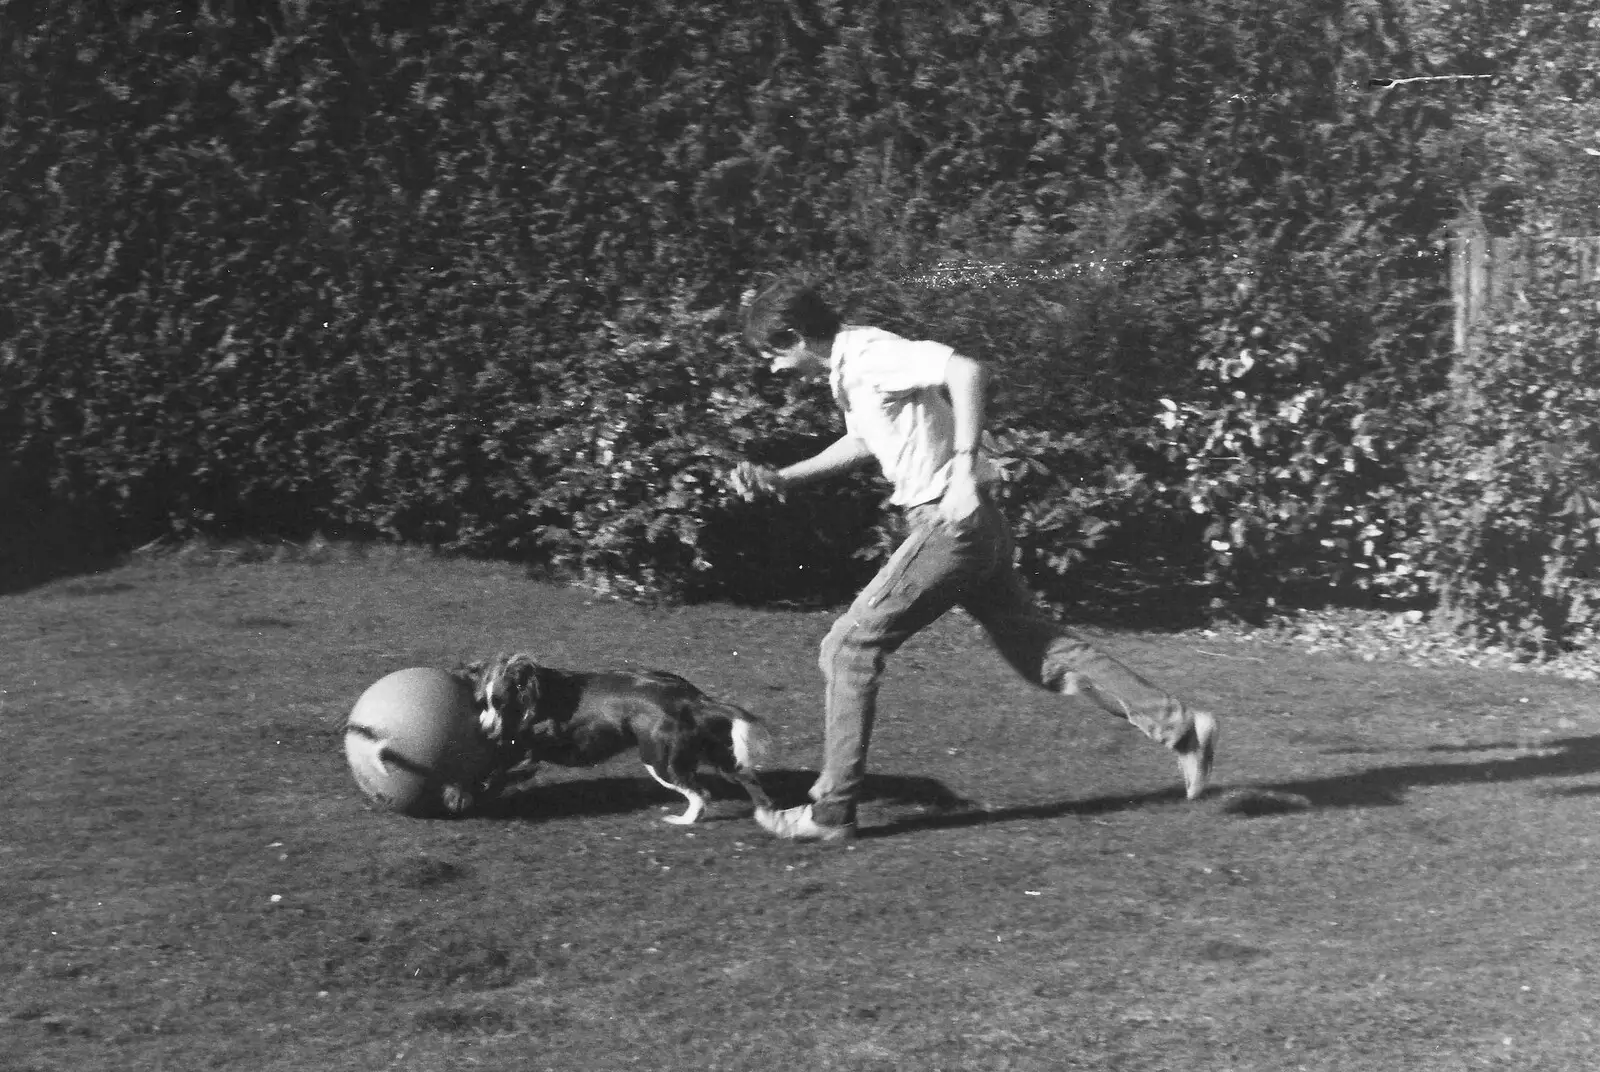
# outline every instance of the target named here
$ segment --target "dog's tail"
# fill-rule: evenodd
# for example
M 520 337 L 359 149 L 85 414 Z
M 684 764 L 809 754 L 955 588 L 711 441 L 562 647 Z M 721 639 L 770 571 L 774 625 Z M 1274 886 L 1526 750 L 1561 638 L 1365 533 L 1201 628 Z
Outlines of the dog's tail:
M 745 769 L 754 769 L 762 764 L 772 752 L 773 740 L 770 732 L 761 720 L 743 708 L 730 704 L 709 701 L 703 708 L 703 713 L 716 721 L 725 722 L 733 757 L 738 766 Z

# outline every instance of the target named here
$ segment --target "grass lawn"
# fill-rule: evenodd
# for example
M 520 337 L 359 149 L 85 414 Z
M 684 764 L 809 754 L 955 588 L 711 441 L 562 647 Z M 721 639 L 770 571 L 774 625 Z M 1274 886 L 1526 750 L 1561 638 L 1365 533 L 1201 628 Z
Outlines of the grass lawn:
M 1600 1066 L 1600 715 L 1593 686 L 1532 675 L 1352 662 L 1189 634 L 1094 634 L 1107 649 L 1224 715 L 1216 791 L 1196 805 L 1181 801 L 1176 764 L 1126 725 L 1018 683 L 967 621 L 952 615 L 900 653 L 884 686 L 862 838 L 851 848 L 776 844 L 759 831 L 731 786 L 707 822 L 686 831 L 659 821 L 680 803 L 628 758 L 594 770 L 554 773 L 503 815 L 455 822 L 409 820 L 369 808 L 344 767 L 340 723 L 365 685 L 394 669 L 525 647 L 555 665 L 665 667 L 768 718 L 781 745 L 765 778 L 781 803 L 799 802 L 818 757 L 820 682 L 814 655 L 831 615 L 708 606 L 654 612 L 527 580 L 513 567 L 378 554 L 219 567 L 215 558 L 153 560 L 0 597 L 0 741 L 6 756 L 0 850 L 0 1069 L 85 1070 L 936 1070 L 1591 1070 Z

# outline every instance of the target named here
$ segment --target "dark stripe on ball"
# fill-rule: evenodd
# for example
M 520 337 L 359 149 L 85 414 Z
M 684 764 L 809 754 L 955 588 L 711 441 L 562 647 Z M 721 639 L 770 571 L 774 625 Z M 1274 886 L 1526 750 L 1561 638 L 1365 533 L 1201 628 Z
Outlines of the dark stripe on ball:
M 385 746 L 380 748 L 378 752 L 378 759 L 383 763 L 422 777 L 432 777 L 434 772 L 429 768 L 405 757 Z

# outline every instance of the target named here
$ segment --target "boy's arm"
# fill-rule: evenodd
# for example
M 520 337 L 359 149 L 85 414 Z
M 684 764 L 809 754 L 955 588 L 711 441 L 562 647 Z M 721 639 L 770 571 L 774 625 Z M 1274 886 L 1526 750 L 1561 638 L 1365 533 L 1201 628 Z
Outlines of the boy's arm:
M 807 483 L 830 476 L 850 471 L 873 459 L 873 455 L 864 441 L 847 433 L 817 455 L 778 471 L 776 475 L 781 487 Z
M 746 462 L 737 466 L 730 478 L 736 492 L 747 500 L 760 493 L 782 494 L 788 487 L 806 483 L 855 469 L 874 457 L 863 441 L 848 433 L 813 457 L 779 470 Z
M 960 354 L 952 354 L 947 365 L 946 386 L 952 403 L 954 447 L 950 481 L 941 503 L 941 513 L 948 521 L 961 521 L 977 511 L 980 505 L 976 476 L 977 461 L 985 420 L 985 404 L 990 375 L 986 366 Z

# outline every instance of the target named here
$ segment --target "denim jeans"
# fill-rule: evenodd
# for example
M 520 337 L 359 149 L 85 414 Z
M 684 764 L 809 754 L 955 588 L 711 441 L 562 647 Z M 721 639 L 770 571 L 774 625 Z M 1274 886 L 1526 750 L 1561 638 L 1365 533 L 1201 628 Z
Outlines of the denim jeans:
M 986 499 L 977 513 L 955 525 L 943 519 L 935 502 L 908 510 L 911 533 L 823 640 L 819 663 L 826 680 L 824 768 L 810 792 L 818 822 L 834 824 L 852 821 L 863 783 L 880 679 L 888 656 L 954 606 L 963 607 L 982 627 L 1009 664 L 1030 683 L 1062 695 L 1081 695 L 1169 748 L 1175 748 L 1192 728 L 1193 711 L 1177 699 L 1051 620 L 1041 609 L 1013 567 L 1013 537 L 999 509 Z

